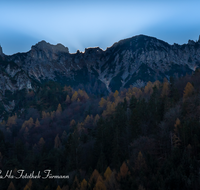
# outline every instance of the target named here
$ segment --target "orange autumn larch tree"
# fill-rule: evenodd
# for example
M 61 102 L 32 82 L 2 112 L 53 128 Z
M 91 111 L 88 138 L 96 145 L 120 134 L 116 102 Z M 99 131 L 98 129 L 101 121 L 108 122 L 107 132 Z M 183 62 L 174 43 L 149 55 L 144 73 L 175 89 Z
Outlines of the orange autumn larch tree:
M 83 179 L 80 186 L 81 186 L 80 189 L 81 190 L 87 190 L 88 184 L 86 180 L 84 179 Z
M 169 92 L 169 85 L 168 81 L 166 82 L 164 82 L 163 85 L 161 96 L 164 97 L 164 96 L 168 96 Z
M 128 177 L 126 176 L 130 174 L 130 172 L 126 163 L 124 161 L 120 168 L 120 171 L 118 172 L 117 179 L 119 181 L 122 179 Z
M 109 166 L 108 166 L 104 174 L 104 176 L 107 182 L 108 180 L 109 182 L 112 172 L 112 171 Z
M 61 142 L 59 137 L 58 134 L 57 134 L 54 141 L 54 148 L 59 149 L 61 146 Z
M 73 102 L 77 100 L 78 96 L 78 92 L 76 90 L 72 96 L 71 101 Z
M 141 150 L 138 154 L 138 156 L 135 162 L 135 169 L 138 170 L 142 169 L 142 168 L 146 167 L 146 163 L 144 158 L 141 152 Z
M 107 101 L 103 98 L 102 97 L 99 103 L 99 106 L 102 107 L 104 107 L 107 103 Z
M 183 102 L 187 97 L 191 96 L 194 91 L 194 87 L 193 86 L 189 81 L 185 87 L 183 97 Z
M 106 190 L 106 187 L 102 178 L 101 175 L 99 175 L 95 186 L 94 189 L 95 190 Z
M 55 190 L 62 190 L 60 186 L 58 185 L 57 189 Z
M 30 179 L 23 190 L 31 190 L 32 184 L 32 180 Z
M 61 104 L 58 104 L 58 106 L 56 112 L 57 117 L 58 116 L 62 113 L 62 109 Z
M 12 181 L 11 181 L 9 185 L 7 190 L 16 190 L 16 189 Z
M 40 125 L 40 121 L 39 123 L 38 117 L 35 123 L 35 127 L 39 127 Z
M 144 93 L 148 95 L 151 95 L 153 92 L 153 87 L 152 89 L 153 85 L 152 82 L 149 81 L 145 87 L 144 89 Z

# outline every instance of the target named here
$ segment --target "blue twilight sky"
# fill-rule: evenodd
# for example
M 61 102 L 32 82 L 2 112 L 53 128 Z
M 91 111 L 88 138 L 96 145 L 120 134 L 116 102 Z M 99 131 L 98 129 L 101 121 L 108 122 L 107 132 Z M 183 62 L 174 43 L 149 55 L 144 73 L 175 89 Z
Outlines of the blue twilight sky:
M 61 43 L 69 48 L 70 53 L 75 53 L 78 49 L 83 52 L 85 48 L 98 46 L 103 49 L 111 46 L 114 42 L 137 35 L 142 34 L 152 36 L 165 41 L 171 44 L 176 43 L 182 44 L 187 43 L 188 39 L 197 40 L 200 34 L 200 11 L 199 13 L 200 4 L 200 0 L 111 0 L 26 0 L 0 0 L 0 44 L 3 48 L 3 52 L 8 55 L 20 52 L 26 52 L 30 50 L 31 46 L 42 40 L 44 40 L 52 44 Z

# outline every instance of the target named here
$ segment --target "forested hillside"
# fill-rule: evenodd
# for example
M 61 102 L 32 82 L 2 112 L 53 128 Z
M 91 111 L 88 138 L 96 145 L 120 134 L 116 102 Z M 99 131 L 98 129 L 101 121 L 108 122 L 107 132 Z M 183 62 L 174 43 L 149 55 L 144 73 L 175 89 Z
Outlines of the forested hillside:
M 200 141 L 200 73 L 197 69 L 191 76 L 186 76 L 179 79 L 170 78 L 170 82 L 165 78 L 163 82 L 155 81 L 154 83 L 150 82 L 143 88 L 132 87 L 118 91 L 112 92 L 107 96 L 88 95 L 84 89 L 74 89 L 69 86 L 64 86 L 52 81 L 45 83 L 33 91 L 24 89 L 14 92 L 4 91 L 8 102 L 15 99 L 15 108 L 10 116 L 1 106 L 0 110 L 6 119 L 0 123 L 0 169 L 4 174 L 10 169 L 17 175 L 16 170 L 23 169 L 28 173 L 42 171 L 49 169 L 53 175 L 69 175 L 69 179 L 0 179 L 0 190 L 72 190 L 79 189 L 84 190 L 88 189 L 92 190 L 107 189 L 111 190 L 122 189 L 150 190 L 155 189 L 165 190 L 170 189 L 187 189 L 198 190 L 200 185 Z

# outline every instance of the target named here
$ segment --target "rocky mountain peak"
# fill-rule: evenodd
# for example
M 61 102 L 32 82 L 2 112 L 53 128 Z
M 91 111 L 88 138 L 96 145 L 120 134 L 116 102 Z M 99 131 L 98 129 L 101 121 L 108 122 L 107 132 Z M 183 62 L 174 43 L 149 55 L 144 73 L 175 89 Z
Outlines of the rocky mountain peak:
M 56 53 L 57 52 L 69 53 L 69 52 L 68 48 L 63 45 L 59 43 L 57 45 L 53 45 L 43 40 L 39 42 L 35 45 L 33 46 L 32 46 L 31 50 L 35 50 L 36 49 L 44 51 L 48 51 Z
M 40 60 L 44 62 L 48 62 L 50 60 L 57 60 L 61 54 L 69 54 L 69 52 L 68 48 L 61 44 L 53 45 L 43 40 L 44 41 L 39 42 L 35 45 L 31 47 L 31 51 L 29 52 L 31 56 L 34 60 Z

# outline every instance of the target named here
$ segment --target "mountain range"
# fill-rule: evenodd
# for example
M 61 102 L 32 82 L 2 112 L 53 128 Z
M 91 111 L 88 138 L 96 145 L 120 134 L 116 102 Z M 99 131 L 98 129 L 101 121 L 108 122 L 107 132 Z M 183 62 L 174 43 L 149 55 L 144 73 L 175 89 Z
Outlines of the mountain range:
M 73 87 L 84 85 L 89 85 L 88 88 L 95 89 L 99 93 L 101 88 L 105 88 L 109 92 L 129 87 L 130 85 L 140 87 L 144 86 L 149 81 L 162 80 L 166 77 L 168 80 L 170 76 L 179 77 L 185 75 L 186 73 L 191 74 L 196 68 L 200 66 L 200 36 L 198 41 L 189 40 L 187 44 L 180 45 L 176 44 L 171 45 L 161 40 L 151 37 L 143 35 L 139 35 L 131 38 L 125 39 L 115 43 L 110 47 L 103 51 L 100 47 L 92 48 L 86 48 L 84 52 L 69 53 L 69 49 L 61 44 L 52 45 L 44 41 L 42 41 L 31 47 L 31 50 L 25 53 L 17 53 L 13 55 L 5 55 L 0 46 L 0 102 L 6 91 L 14 92 L 23 89 L 33 89 L 38 85 L 50 80 L 57 81 L 62 84 L 69 85 Z

